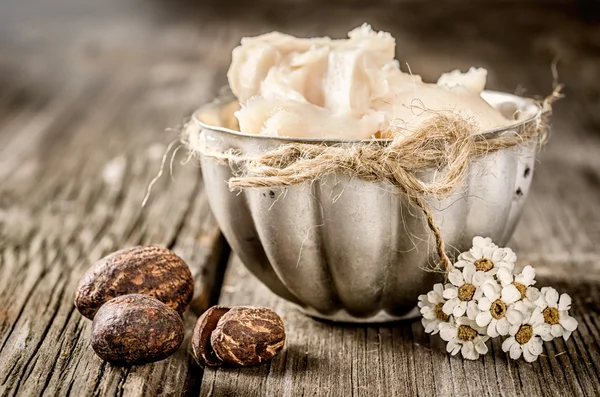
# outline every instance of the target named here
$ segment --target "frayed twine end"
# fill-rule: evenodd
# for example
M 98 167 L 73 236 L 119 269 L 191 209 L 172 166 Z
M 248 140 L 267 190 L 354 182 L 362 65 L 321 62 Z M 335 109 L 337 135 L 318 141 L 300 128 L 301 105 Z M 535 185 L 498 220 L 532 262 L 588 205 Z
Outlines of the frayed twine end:
M 173 172 L 173 166 L 175 157 L 181 148 L 188 147 L 188 143 L 183 140 L 182 131 L 185 131 L 186 127 L 191 125 L 190 121 L 186 120 L 183 124 L 183 128 L 170 128 L 165 131 L 170 132 L 177 132 L 178 137 L 172 140 L 167 147 L 161 159 L 159 170 L 155 177 L 150 182 L 140 207 L 144 208 L 150 197 L 154 184 L 162 177 L 167 160 L 171 151 L 178 142 L 180 144 L 175 148 L 171 154 L 169 164 L 169 175 L 174 183 Z M 188 155 L 185 159 L 181 161 L 182 165 L 188 163 L 193 156 L 193 152 L 188 151 Z

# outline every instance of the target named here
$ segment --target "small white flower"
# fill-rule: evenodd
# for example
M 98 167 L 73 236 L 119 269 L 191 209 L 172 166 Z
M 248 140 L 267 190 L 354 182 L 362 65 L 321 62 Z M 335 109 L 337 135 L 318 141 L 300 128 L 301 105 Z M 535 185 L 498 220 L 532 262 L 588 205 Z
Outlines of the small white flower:
M 535 278 L 535 270 L 532 266 L 528 265 L 518 274 L 513 274 L 511 270 L 507 268 L 502 268 L 498 270 L 496 276 L 503 286 L 513 283 L 521 292 L 523 286 L 525 288 L 532 286 L 536 283 Z
M 515 286 L 520 293 L 520 301 L 516 305 L 517 309 L 524 312 L 532 310 L 535 306 L 535 302 L 539 297 L 539 290 L 532 286 L 536 283 L 535 278 L 535 269 L 529 265 L 523 269 L 521 273 L 514 275 L 506 268 L 502 268 L 498 270 L 496 277 L 503 287 L 511 284 Z
M 485 238 L 477 236 L 473 238 L 473 246 L 468 252 L 464 252 L 459 255 L 458 260 L 454 267 L 462 268 L 469 263 L 475 265 L 477 271 L 483 271 L 493 275 L 501 268 L 507 268 L 510 272 L 514 269 L 516 258 L 515 253 L 509 248 L 502 248 L 495 245 L 489 237 Z
M 444 288 L 442 284 L 440 283 L 434 285 L 433 290 L 424 295 L 420 295 L 418 298 L 418 306 L 423 317 L 421 321 L 425 329 L 425 333 L 437 334 L 439 331 L 439 325 L 444 322 L 448 322 L 449 316 L 442 311 L 443 304 L 447 301 L 442 296 Z
M 488 348 L 486 342 L 490 337 L 484 334 L 484 330 L 473 321 L 463 317 L 456 320 L 440 324 L 440 335 L 443 340 L 447 342 L 446 351 L 452 355 L 456 355 L 460 351 L 465 359 L 474 360 L 488 352 Z
M 571 299 L 569 295 L 564 293 L 559 297 L 558 292 L 553 288 L 544 286 L 541 290 L 539 299 L 535 303 L 540 309 L 544 319 L 545 323 L 551 326 L 550 334 L 542 338 L 547 342 L 554 337 L 562 337 L 566 340 L 568 340 L 572 332 L 577 328 L 578 324 L 577 320 L 568 314 L 571 304 Z
M 521 295 L 517 288 L 513 285 L 509 284 L 503 287 L 495 283 L 487 283 L 481 286 L 484 295 L 479 301 L 478 306 L 481 311 L 476 318 L 477 325 L 483 327 L 487 327 L 487 334 L 491 337 L 496 337 L 500 335 L 507 335 L 511 325 L 521 324 L 525 315 L 526 314 L 515 308 L 514 303 L 521 299 Z
M 522 272 L 521 273 L 516 275 L 513 282 L 521 284 L 525 286 L 531 286 L 535 284 L 535 270 L 532 266 L 528 265 L 522 270 Z
M 503 342 L 502 346 L 503 352 L 509 352 L 511 358 L 515 360 L 519 358 L 522 354 L 526 362 L 534 362 L 543 350 L 541 337 L 548 335 L 550 331 L 550 326 L 544 322 L 544 318 L 539 307 L 536 307 L 524 321 L 520 324 L 512 325 L 509 330 L 511 336 Z
M 472 239 L 472 243 L 473 247 L 477 247 L 483 249 L 490 247 L 497 248 L 497 245 L 493 243 L 492 239 L 489 237 L 487 237 L 476 236 Z
M 436 284 L 428 294 L 419 296 L 418 305 L 423 316 L 422 321 L 426 333 L 435 334 L 439 333 L 442 339 L 447 342 L 446 350 L 454 356 L 460 352 L 464 358 L 474 360 L 489 351 L 486 343 L 489 338 L 508 335 L 502 344 L 502 348 L 513 360 L 522 357 L 528 362 L 534 362 L 543 351 L 543 342 L 562 336 L 566 341 L 578 325 L 578 321 L 569 315 L 571 299 L 566 293 L 561 295 L 553 288 L 536 289 L 535 270 L 530 266 L 526 266 L 519 274 L 514 274 L 516 255 L 511 249 L 498 247 L 490 238 L 474 237 L 472 249 L 460 254 L 454 268 L 447 273 L 448 284 Z
M 487 282 L 495 282 L 492 276 L 482 271 L 476 271 L 475 265 L 469 263 L 464 266 L 462 272 L 458 269 L 452 269 L 448 274 L 448 279 L 451 284 L 447 284 L 443 292 L 443 297 L 448 300 L 444 304 L 442 309 L 444 313 L 458 317 L 463 316 L 466 312 L 468 318 L 474 320 L 479 312 L 477 301 L 482 297 L 483 293 L 480 286 Z

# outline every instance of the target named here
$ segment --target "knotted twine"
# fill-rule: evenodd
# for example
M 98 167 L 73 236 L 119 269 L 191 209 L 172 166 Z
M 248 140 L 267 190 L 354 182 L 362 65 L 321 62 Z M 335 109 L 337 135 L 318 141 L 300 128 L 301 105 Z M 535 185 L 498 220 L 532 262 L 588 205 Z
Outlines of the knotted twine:
M 440 230 L 435 224 L 432 213 L 424 201 L 425 195 L 440 198 L 447 196 L 464 178 L 471 162 L 477 157 L 534 140 L 544 144 L 547 136 L 547 120 L 551 113 L 551 103 L 560 98 L 560 86 L 540 104 L 542 110 L 535 117 L 498 132 L 481 135 L 477 123 L 454 112 L 436 112 L 415 131 L 407 136 L 397 132 L 392 140 L 376 140 L 337 144 L 296 142 L 282 145 L 277 148 L 258 155 L 248 155 L 234 149 L 221 151 L 206 147 L 202 129 L 184 128 L 181 139 L 193 155 L 200 154 L 228 163 L 234 174 L 227 182 L 231 191 L 253 188 L 264 188 L 285 187 L 323 178 L 328 175 L 337 173 L 349 175 L 370 182 L 388 182 L 409 198 L 412 203 L 424 213 L 428 226 L 435 238 L 437 253 L 444 271 L 449 272 L 453 266 L 445 251 L 445 245 Z M 416 176 L 420 171 L 437 169 L 436 177 L 431 181 L 425 181 Z

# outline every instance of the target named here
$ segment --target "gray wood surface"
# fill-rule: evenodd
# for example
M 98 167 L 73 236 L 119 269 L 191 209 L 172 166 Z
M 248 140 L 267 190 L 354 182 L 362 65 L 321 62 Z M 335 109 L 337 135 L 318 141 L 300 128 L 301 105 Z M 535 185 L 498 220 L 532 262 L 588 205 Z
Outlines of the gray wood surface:
M 125 368 L 111 367 L 95 356 L 89 344 L 90 323 L 75 310 L 73 303 L 74 290 L 81 275 L 95 260 L 116 249 L 138 244 L 156 243 L 170 247 L 189 263 L 196 278 L 195 308 L 200 311 L 208 305 L 221 252 L 220 234 L 210 214 L 196 167 L 178 167 L 176 177 L 181 181 L 176 189 L 168 189 L 171 184 L 166 178 L 155 190 L 146 208 L 140 207 L 146 188 L 156 169 L 166 145 L 152 143 L 171 139 L 159 133 L 162 127 L 148 126 L 149 135 L 135 142 L 128 136 L 127 125 L 133 123 L 143 126 L 150 116 L 177 122 L 167 114 L 174 109 L 147 105 L 140 109 L 126 105 L 144 99 L 132 77 L 126 80 L 113 80 L 85 101 L 76 93 L 45 113 L 18 118 L 12 125 L 21 134 L 36 133 L 54 149 L 48 153 L 41 146 L 24 159 L 33 167 L 39 167 L 34 184 L 1 184 L 13 188 L 3 194 L 0 266 L 0 299 L 2 310 L 0 325 L 0 395 L 37 395 L 43 392 L 52 395 L 114 394 L 143 395 L 146 389 L 177 395 L 197 380 L 189 371 L 191 363 L 186 349 L 182 348 L 172 359 L 143 367 Z M 26 137 L 15 134 L 0 156 L 4 160 L 13 155 L 19 163 L 24 158 L 9 149 Z M 85 106 L 91 102 L 105 104 L 95 112 Z M 192 326 L 195 317 L 189 313 L 187 323 Z M 46 123 L 48 117 L 61 121 Z
M 248 4 L 152 1 L 105 2 L 9 0 L 0 4 L 0 396 L 85 395 L 200 395 L 506 395 L 599 395 L 600 345 L 600 207 L 600 29 L 598 9 L 582 3 L 467 5 L 454 3 L 434 6 L 428 3 L 345 7 L 311 2 L 296 5 L 259 2 Z M 551 91 L 550 63 L 558 56 L 561 79 L 567 86 L 567 98 L 556 106 L 553 137 L 541 155 L 535 172 L 532 195 L 511 244 L 523 264 L 535 264 L 542 285 L 552 285 L 573 295 L 573 313 L 581 324 L 570 341 L 546 343 L 544 355 L 534 364 L 509 361 L 496 342 L 486 358 L 473 362 L 447 356 L 439 338 L 425 336 L 419 321 L 371 327 L 338 326 L 309 319 L 261 286 L 233 256 L 227 266 L 228 252 L 208 208 L 197 163 L 179 164 L 186 156 L 181 149 L 174 160 L 173 181 L 165 174 L 155 186 L 145 209 L 140 205 L 164 152 L 177 134 L 164 128 L 178 125 L 195 107 L 210 99 L 224 83 L 231 50 L 242 36 L 278 30 L 305 36 L 320 35 L 343 36 L 347 30 L 366 21 L 397 36 L 399 60 L 430 81 L 446 70 L 477 65 L 489 68 L 489 88 L 538 96 Z M 177 354 L 159 363 L 128 368 L 111 366 L 94 355 L 89 343 L 90 324 L 73 307 L 74 288 L 85 269 L 109 251 L 147 242 L 171 247 L 189 263 L 196 279 L 196 297 L 185 319 L 189 333 L 198 314 L 211 303 L 268 305 L 283 316 L 289 338 L 286 350 L 269 364 L 253 368 L 202 370 L 191 361 L 187 340 Z
M 478 361 L 470 361 L 457 357 L 450 357 L 445 351 L 445 344 L 439 337 L 426 335 L 419 321 L 408 321 L 378 326 L 366 326 L 342 325 L 314 320 L 302 314 L 297 308 L 277 297 L 257 282 L 236 257 L 232 259 L 226 273 L 220 300 L 220 304 L 231 305 L 250 304 L 270 307 L 280 313 L 286 326 L 286 349 L 269 364 L 252 368 L 234 369 L 206 369 L 202 383 L 201 396 L 267 395 L 278 396 L 313 395 L 348 396 L 472 395 L 509 395 L 537 396 L 596 395 L 600 392 L 598 377 L 600 358 L 598 347 L 600 316 L 589 304 L 598 298 L 598 284 L 579 279 L 572 281 L 554 277 L 541 277 L 538 282 L 542 285 L 552 285 L 573 295 L 573 312 L 580 322 L 578 330 L 569 341 L 556 340 L 545 344 L 543 355 L 533 364 L 510 360 L 502 350 L 500 340 L 494 340 L 487 355 Z

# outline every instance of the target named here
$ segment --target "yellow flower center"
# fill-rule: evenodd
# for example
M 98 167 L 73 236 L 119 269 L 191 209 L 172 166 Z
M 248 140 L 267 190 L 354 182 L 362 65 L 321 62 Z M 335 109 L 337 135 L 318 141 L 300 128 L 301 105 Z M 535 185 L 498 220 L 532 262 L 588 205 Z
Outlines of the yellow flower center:
M 504 317 L 506 313 L 507 308 L 506 304 L 502 301 L 498 299 L 498 300 L 494 301 L 491 306 L 490 311 L 492 315 L 495 319 L 500 319 Z
M 521 295 L 521 300 L 526 298 L 527 287 L 524 285 L 520 283 L 516 282 L 512 282 L 512 285 L 514 285 L 520 293 Z
M 458 290 L 458 296 L 461 301 L 468 301 L 472 300 L 474 294 L 477 288 L 473 285 L 468 283 L 464 283 Z
M 533 334 L 533 330 L 531 325 L 530 325 L 524 324 L 526 325 L 521 325 L 521 326 L 515 336 L 516 341 L 521 344 L 526 344 L 532 338 Z
M 450 316 L 445 313 L 444 313 L 442 309 L 443 307 L 443 303 L 438 303 L 435 308 L 434 311 L 436 315 L 437 318 L 442 321 L 448 321 L 449 317 Z
M 478 335 L 477 331 L 470 327 L 471 326 L 461 325 L 458 329 L 458 338 L 464 341 L 471 341 Z
M 560 317 L 559 312 L 556 308 L 547 307 L 543 312 L 544 319 L 546 323 L 553 325 L 558 324 L 559 322 Z
M 477 271 L 482 271 L 486 272 L 490 270 L 494 267 L 494 263 L 491 260 L 487 258 L 483 258 L 476 260 L 474 263 L 475 266 Z

